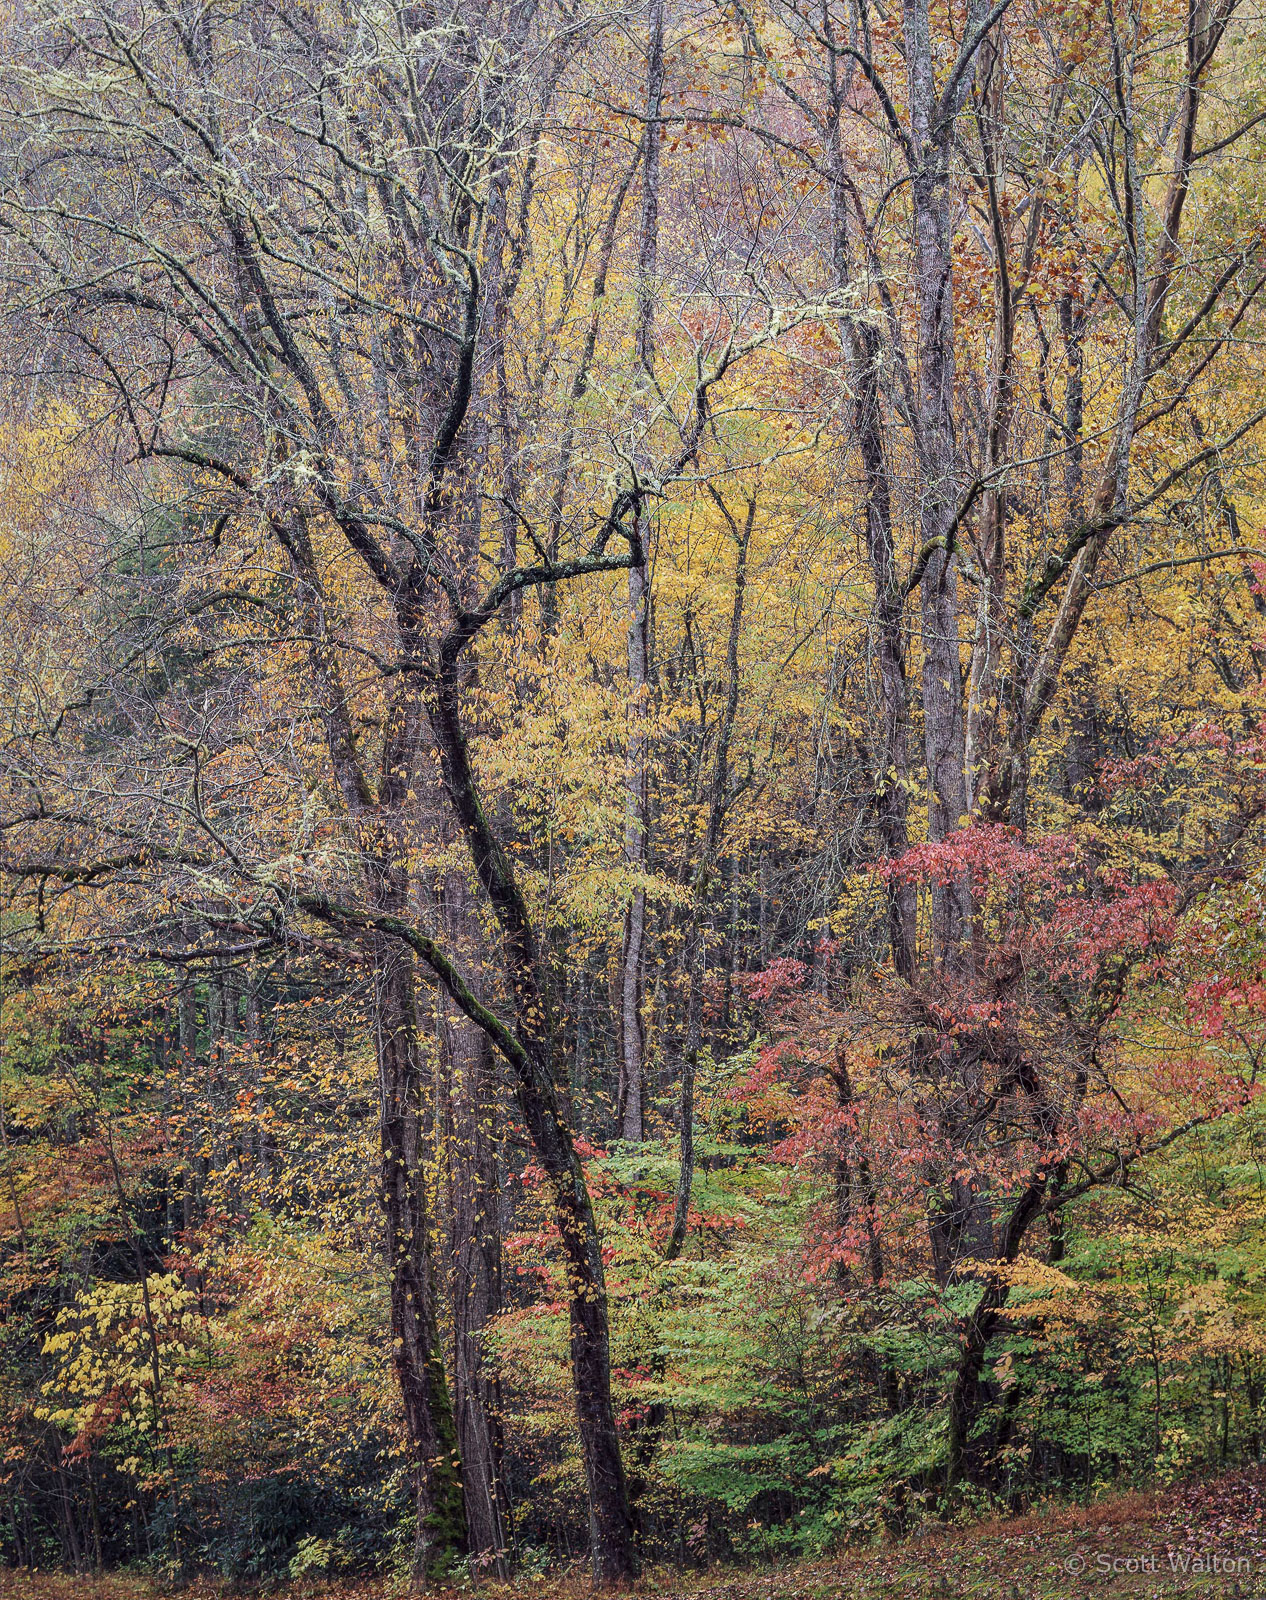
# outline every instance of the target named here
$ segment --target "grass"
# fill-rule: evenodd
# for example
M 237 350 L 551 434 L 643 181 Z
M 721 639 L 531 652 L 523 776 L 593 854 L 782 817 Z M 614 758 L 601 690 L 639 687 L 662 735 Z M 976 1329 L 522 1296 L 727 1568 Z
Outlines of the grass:
M 1099 1600 L 1148 1600 L 1193 1595 L 1266 1598 L 1266 1469 L 1253 1469 L 1148 1493 L 1114 1494 L 1088 1505 L 1053 1505 L 1020 1517 L 952 1527 L 937 1526 L 909 1539 L 881 1547 L 846 1550 L 829 1560 L 764 1570 L 713 1569 L 702 1574 L 651 1571 L 635 1587 L 608 1591 L 608 1600 L 634 1595 L 663 1600 Z M 78 1577 L 40 1572 L 0 1572 L 0 1595 L 23 1600 L 160 1600 L 171 1592 L 131 1573 Z M 584 1577 L 575 1574 L 546 1576 L 510 1585 L 480 1585 L 483 1600 L 593 1600 L 595 1589 Z M 393 1600 L 403 1592 L 389 1582 L 292 1584 L 282 1600 Z M 225 1590 L 210 1581 L 197 1581 L 181 1591 L 185 1600 L 224 1600 Z

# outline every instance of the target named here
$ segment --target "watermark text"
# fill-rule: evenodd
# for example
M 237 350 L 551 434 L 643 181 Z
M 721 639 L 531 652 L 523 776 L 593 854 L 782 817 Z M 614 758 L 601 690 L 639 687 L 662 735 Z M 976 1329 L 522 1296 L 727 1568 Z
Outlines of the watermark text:
M 1211 1550 L 1170 1549 L 1163 1551 L 1133 1552 L 1077 1551 L 1064 1561 L 1064 1569 L 1073 1576 L 1090 1573 L 1101 1575 L 1159 1574 L 1198 1577 L 1215 1576 L 1236 1577 L 1249 1576 L 1260 1570 L 1266 1572 L 1266 1562 L 1247 1555 L 1223 1549 Z

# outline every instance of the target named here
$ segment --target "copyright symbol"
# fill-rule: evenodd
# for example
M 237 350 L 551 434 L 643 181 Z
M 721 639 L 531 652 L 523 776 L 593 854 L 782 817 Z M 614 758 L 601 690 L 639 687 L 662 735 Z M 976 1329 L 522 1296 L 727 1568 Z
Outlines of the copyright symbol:
M 1078 1553 L 1067 1558 L 1064 1564 L 1066 1570 L 1069 1574 L 1078 1575 L 1086 1569 L 1086 1559 L 1083 1555 Z

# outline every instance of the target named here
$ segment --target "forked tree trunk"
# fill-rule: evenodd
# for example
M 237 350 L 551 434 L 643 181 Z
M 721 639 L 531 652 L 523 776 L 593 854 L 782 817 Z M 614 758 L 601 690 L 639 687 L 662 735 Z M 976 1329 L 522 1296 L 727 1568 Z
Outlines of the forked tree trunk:
M 632 1577 L 638 1568 L 634 1528 L 611 1395 L 609 1312 L 601 1243 L 583 1168 L 560 1103 L 549 979 L 538 952 L 534 928 L 510 861 L 491 828 L 474 777 L 459 708 L 458 661 L 467 636 L 459 631 L 441 647 L 441 673 L 428 709 L 440 756 L 443 780 L 479 880 L 500 926 L 502 965 L 513 1003 L 514 1025 L 509 1029 L 469 994 L 453 996 L 476 1014 L 513 1071 L 517 1105 L 546 1177 L 566 1270 L 571 1358 L 579 1434 L 590 1502 L 593 1574 L 601 1581 Z

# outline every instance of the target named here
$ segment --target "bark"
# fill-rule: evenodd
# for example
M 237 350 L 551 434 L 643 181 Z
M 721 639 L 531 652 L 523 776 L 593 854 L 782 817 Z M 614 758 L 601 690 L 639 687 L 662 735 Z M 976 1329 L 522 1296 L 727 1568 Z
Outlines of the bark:
M 648 603 L 649 585 L 645 563 L 628 569 L 628 729 L 625 758 L 625 861 L 630 874 L 644 876 L 647 870 L 648 791 L 647 786 Z M 647 901 L 644 884 L 635 884 L 626 910 L 620 962 L 620 1025 L 621 1061 L 619 1103 L 622 1138 L 639 1143 L 644 1137 L 645 1099 L 645 1035 L 642 1006 Z
M 723 825 L 729 801 L 729 758 L 740 693 L 739 656 L 747 581 L 747 563 L 757 506 L 755 495 L 749 500 L 746 521 L 741 531 L 720 494 L 713 488 L 712 497 L 728 523 L 737 545 L 733 595 L 726 651 L 727 696 L 718 730 L 708 797 L 708 807 L 704 838 L 693 887 L 693 907 L 684 950 L 689 983 L 680 1098 L 680 1152 L 673 1220 L 664 1259 L 675 1260 L 685 1241 L 694 1164 L 694 1091 L 702 1034 L 702 1015 L 706 957 L 703 908 L 715 874 Z
M 453 997 L 480 1021 L 513 1070 L 517 1103 L 549 1186 L 553 1215 L 564 1256 L 568 1295 L 571 1356 L 579 1432 L 591 1510 L 593 1570 L 599 1580 L 626 1578 L 637 1571 L 634 1529 L 611 1396 L 609 1314 L 600 1238 L 581 1163 L 559 1101 L 553 1018 L 547 977 L 537 949 L 533 926 L 510 862 L 490 827 L 472 771 L 458 703 L 457 661 L 466 636 L 459 634 L 442 649 L 442 671 L 428 708 L 440 755 L 443 780 L 479 879 L 502 933 L 502 963 L 513 1001 L 515 1028 L 507 1029 L 464 988 Z
M 448 1100 L 447 1164 L 450 1176 L 454 1410 L 461 1457 L 469 1548 L 480 1570 L 499 1579 L 508 1576 L 512 1535 L 504 1475 L 498 1375 L 485 1347 L 486 1328 L 502 1308 L 501 1256 L 502 1240 L 499 1159 L 502 1112 L 490 1042 L 484 1030 L 445 999 L 440 1008 L 440 1037 Z M 468 953 L 471 972 L 482 969 L 483 935 L 464 874 L 459 870 L 444 875 L 439 908 L 448 943 Z
M 485 1348 L 485 1330 L 501 1309 L 501 1231 L 497 1124 L 499 1116 L 491 1047 L 484 1032 L 461 1014 L 445 1016 L 444 1037 L 452 1099 L 454 1402 L 462 1465 L 469 1547 L 481 1570 L 499 1578 L 508 1578 L 511 1529 L 502 1468 L 503 1452 L 498 1377 Z
M 966 1319 L 960 1333 L 960 1352 L 950 1395 L 948 1413 L 947 1476 L 950 1487 L 960 1481 L 967 1469 L 972 1430 L 979 1412 L 981 1374 L 990 1341 L 997 1330 L 1010 1291 L 1007 1282 L 994 1274 L 986 1276 L 978 1305 Z M 1040 1212 L 1046 1188 L 1046 1179 L 1034 1177 L 1018 1197 L 1003 1226 L 999 1252 L 999 1258 L 1010 1263 L 1016 1259 L 1031 1224 Z
M 918 299 L 917 431 L 920 476 L 919 527 L 926 560 L 920 584 L 924 748 L 928 786 L 928 839 L 938 842 L 958 827 L 967 810 L 963 700 L 953 522 L 961 489 L 954 415 L 955 354 L 954 349 L 952 226 L 948 177 L 952 130 L 965 92 L 967 66 L 955 93 L 948 81 L 943 95 L 936 88 L 929 13 L 925 0 L 905 0 L 904 15 L 913 164 L 911 184 L 915 281 Z M 932 895 L 933 959 L 939 964 L 960 965 L 970 908 L 965 884 L 934 888 Z
M 639 516 L 642 560 L 629 567 L 627 597 L 628 629 L 627 654 L 628 718 L 625 760 L 625 861 L 632 878 L 644 878 L 648 867 L 648 822 L 647 725 L 649 682 L 649 518 L 643 508 Z M 664 0 L 649 0 L 642 206 L 639 235 L 636 330 L 637 358 L 647 390 L 652 386 L 654 367 L 654 309 L 657 262 L 660 170 L 660 114 L 664 89 Z M 626 912 L 621 954 L 620 1009 L 621 1062 L 619 1096 L 621 1131 L 625 1140 L 641 1142 L 645 1131 L 645 1032 L 642 1011 L 642 982 L 646 929 L 646 894 L 644 885 L 635 882 Z
M 385 1220 L 385 1241 L 389 1273 L 394 1366 L 403 1404 L 416 1513 L 413 1573 L 420 1582 L 448 1556 L 466 1545 L 461 1469 L 456 1434 L 440 1350 L 436 1316 L 422 1152 L 422 1074 L 416 1014 L 412 956 L 395 941 L 379 939 L 375 1027 L 381 1103 L 381 1158 L 379 1192 Z
M 890 861 L 899 858 L 908 847 L 908 707 L 904 631 L 904 594 L 897 575 L 892 510 L 892 488 L 880 395 L 882 344 L 877 328 L 849 315 L 842 320 L 853 405 L 853 427 L 862 466 L 865 495 L 865 540 L 875 593 L 875 646 L 881 702 L 881 722 L 876 764 L 876 811 L 884 854 Z M 829 139 L 834 272 L 837 288 L 847 290 L 854 279 L 849 246 L 847 183 L 840 129 L 844 100 L 837 56 L 831 54 L 832 114 Z M 915 894 L 912 884 L 894 882 L 888 886 L 888 923 L 894 966 L 903 979 L 912 977 L 915 961 Z
M 654 367 L 654 313 L 658 248 L 658 225 L 660 194 L 660 119 L 665 81 L 664 52 L 664 0 L 648 0 L 648 35 L 642 203 L 638 256 L 636 345 L 639 365 L 649 379 Z
M 977 542 L 979 590 L 967 690 L 964 756 L 966 809 L 972 810 L 982 774 L 988 771 L 997 737 L 1002 649 L 1006 631 L 1006 519 L 1008 490 L 1002 470 L 1009 447 L 1014 404 L 1015 307 L 1028 263 L 1021 264 L 1021 285 L 1012 285 L 1009 257 L 1009 241 L 1003 215 L 1005 173 L 999 153 L 1004 121 L 1003 74 L 1000 53 L 991 39 L 981 50 L 981 74 L 986 82 L 975 114 L 984 163 L 983 182 L 992 226 L 995 304 L 994 349 L 983 474 L 989 486 L 983 492 Z M 1036 239 L 1041 203 L 1035 197 L 1029 237 Z
M 837 1225 L 842 1236 L 861 1212 L 865 1219 L 867 1244 L 867 1264 L 872 1286 L 878 1287 L 884 1277 L 885 1265 L 882 1242 L 873 1222 L 877 1193 L 869 1160 L 860 1148 L 851 1160 L 847 1154 L 837 1155 L 834 1178 Z M 840 1038 L 829 1073 L 836 1090 L 838 1106 L 847 1114 L 856 1104 L 848 1063 L 845 1042 Z M 837 1275 L 842 1281 L 852 1277 L 842 1259 L 837 1264 Z M 891 1391 L 896 1377 L 889 1373 L 881 1385 L 886 1393 Z
M 380 1202 L 383 1206 L 393 1329 L 393 1361 L 402 1399 L 416 1510 L 414 1577 L 417 1582 L 465 1550 L 467 1541 L 458 1443 L 438 1333 L 423 1155 L 422 1077 L 412 957 L 389 939 L 375 942 L 376 978 L 372 1013 L 380 1087 Z M 399 680 L 388 705 L 377 786 L 371 785 L 361 759 L 335 651 L 325 643 L 328 606 L 305 534 L 296 528 L 288 547 L 308 597 L 309 659 L 334 777 L 351 827 L 364 853 L 365 898 L 380 912 L 397 915 L 408 908 L 411 884 L 393 836 L 416 780 L 423 712 L 413 683 Z M 406 649 L 414 643 L 409 589 L 397 598 L 397 618 Z
M 182 1228 L 188 1234 L 199 1222 L 198 1157 L 194 1152 L 201 1143 L 199 1131 L 190 1127 L 190 1088 L 197 1080 L 197 1037 L 196 994 L 191 980 L 187 975 L 179 991 L 177 1015 L 178 1025 L 178 1090 L 184 1147 L 182 1154 Z

